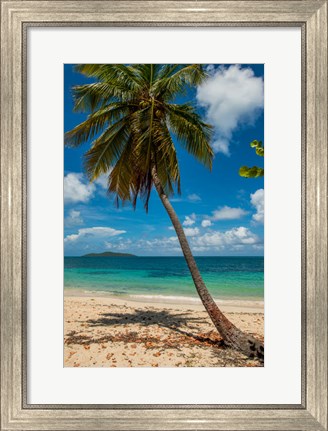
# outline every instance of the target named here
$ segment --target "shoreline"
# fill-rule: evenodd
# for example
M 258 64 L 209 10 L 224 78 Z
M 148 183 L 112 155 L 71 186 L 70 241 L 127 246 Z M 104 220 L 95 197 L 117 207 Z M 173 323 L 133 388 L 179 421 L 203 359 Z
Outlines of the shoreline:
M 124 295 L 116 295 L 108 292 L 100 291 L 89 291 L 71 288 L 64 288 L 64 298 L 104 298 L 114 302 L 118 301 L 122 303 L 127 303 L 131 306 L 143 304 L 147 304 L 159 307 L 163 305 L 170 307 L 194 308 L 196 310 L 203 310 L 204 308 L 199 298 L 193 297 L 166 295 L 140 295 L 136 294 Z M 260 313 L 264 314 L 264 301 L 258 298 L 254 299 L 245 298 L 245 299 L 234 298 L 228 299 L 213 299 L 222 310 L 228 312 L 236 312 L 240 313 L 244 312 L 251 313 Z

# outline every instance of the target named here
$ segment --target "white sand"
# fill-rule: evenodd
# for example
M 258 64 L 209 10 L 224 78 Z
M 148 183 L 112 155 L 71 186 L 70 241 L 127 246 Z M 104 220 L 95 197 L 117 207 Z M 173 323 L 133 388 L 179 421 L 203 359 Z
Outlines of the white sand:
M 183 366 L 202 367 L 225 366 L 264 366 L 260 362 L 247 358 L 242 354 L 231 349 L 220 346 L 220 337 L 200 302 L 195 302 L 191 305 L 180 303 L 176 304 L 168 303 L 146 302 L 144 297 L 142 302 L 122 299 L 90 293 L 83 294 L 65 291 L 65 332 L 64 367 L 176 367 Z M 264 326 L 263 301 L 226 301 L 218 304 L 232 322 L 242 330 L 263 340 Z

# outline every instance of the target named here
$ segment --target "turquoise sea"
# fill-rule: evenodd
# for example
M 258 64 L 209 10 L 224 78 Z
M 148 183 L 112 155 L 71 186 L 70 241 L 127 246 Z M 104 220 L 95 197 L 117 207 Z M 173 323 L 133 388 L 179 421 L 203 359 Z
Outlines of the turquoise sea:
M 187 266 L 183 257 L 65 257 L 64 285 L 66 290 L 71 290 L 128 297 L 141 300 L 172 299 L 176 298 L 192 300 L 198 298 Z M 213 297 L 222 300 L 263 300 L 264 292 L 264 257 L 197 257 L 196 260 L 204 280 Z

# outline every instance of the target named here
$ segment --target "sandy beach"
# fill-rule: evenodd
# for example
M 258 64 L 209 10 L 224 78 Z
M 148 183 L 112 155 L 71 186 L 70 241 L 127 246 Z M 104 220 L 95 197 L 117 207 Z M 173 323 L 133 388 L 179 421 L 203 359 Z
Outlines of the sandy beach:
M 201 303 L 196 302 L 191 304 L 164 302 L 160 303 L 140 301 L 113 297 L 69 292 L 65 291 L 64 306 L 64 367 L 258 367 L 264 364 L 260 362 L 246 357 L 242 354 L 222 345 L 221 339 Z M 262 340 L 264 335 L 264 316 L 263 301 L 227 301 L 219 305 L 233 323 L 246 332 Z

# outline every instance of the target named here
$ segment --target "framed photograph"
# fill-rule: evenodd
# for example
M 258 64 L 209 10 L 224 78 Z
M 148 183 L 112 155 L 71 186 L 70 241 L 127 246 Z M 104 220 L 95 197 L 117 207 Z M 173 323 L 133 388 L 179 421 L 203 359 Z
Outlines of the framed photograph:
M 233 2 L 110 1 L 2 1 L 1 44 L 1 430 L 100 430 L 209 430 L 327 430 L 327 89 L 327 1 L 266 1 Z
M 264 65 L 164 64 L 66 64 L 64 68 L 65 143 L 64 190 L 64 252 L 65 290 L 64 365 L 68 367 L 254 367 L 264 365 L 263 321 L 264 259 L 262 254 L 264 213 L 263 167 L 253 166 L 264 159 L 263 133 Z M 237 140 L 255 133 L 260 140 L 252 140 L 251 147 L 237 144 L 231 157 L 230 143 L 232 136 Z M 220 169 L 226 158 L 234 159 L 232 168 Z M 99 96 L 96 109 L 88 105 L 92 98 Z M 75 110 L 85 118 L 76 122 Z M 91 141 L 91 148 L 84 150 L 84 141 Z M 183 182 L 189 189 L 189 194 L 182 191 Z M 249 166 L 245 166 L 245 146 Z M 193 163 L 189 156 L 194 156 L 198 164 Z

